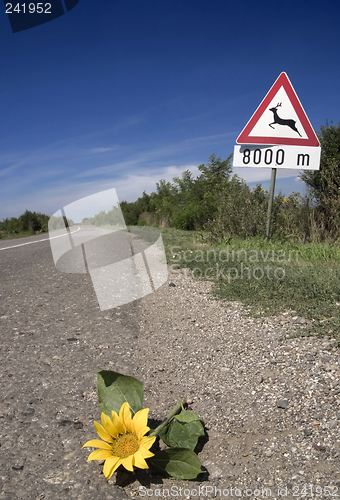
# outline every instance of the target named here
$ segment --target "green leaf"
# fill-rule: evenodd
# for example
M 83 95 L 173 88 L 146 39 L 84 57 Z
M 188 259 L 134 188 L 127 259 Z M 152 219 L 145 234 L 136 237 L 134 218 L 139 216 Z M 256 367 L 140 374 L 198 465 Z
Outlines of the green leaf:
M 183 409 L 182 412 L 174 417 L 170 424 L 161 431 L 160 436 L 164 443 L 171 447 L 187 448 L 191 450 L 195 449 L 199 437 L 204 435 L 204 427 L 201 420 L 195 413 Z
M 105 413 L 111 417 L 111 411 L 118 413 L 123 403 L 127 401 L 133 413 L 135 413 L 141 409 L 142 409 L 143 395 L 143 383 L 134 377 L 123 375 L 119 373 L 107 370 L 97 370 L 97 388 L 100 411 Z
M 178 414 L 174 416 L 174 418 L 181 422 L 187 422 L 200 421 L 203 423 L 199 416 L 193 412 L 188 410 L 182 410 L 181 413 Z
M 169 448 L 158 453 L 153 457 L 147 460 L 150 464 L 163 473 L 175 479 L 181 479 L 183 480 L 194 479 L 202 472 L 201 463 L 197 455 L 191 450 L 183 448 Z

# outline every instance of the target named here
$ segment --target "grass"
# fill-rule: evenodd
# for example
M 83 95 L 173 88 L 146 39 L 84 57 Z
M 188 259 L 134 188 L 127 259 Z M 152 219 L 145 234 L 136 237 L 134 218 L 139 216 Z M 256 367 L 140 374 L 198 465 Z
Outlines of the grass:
M 41 234 L 41 232 L 37 233 L 36 233 L 33 231 L 27 231 L 17 232 L 19 233 L 12 232 L 0 231 L 0 240 L 7 240 L 23 238 L 36 235 L 37 234 Z
M 295 311 L 291 314 L 313 320 L 312 325 L 304 329 L 304 335 L 328 335 L 337 339 L 340 346 L 340 246 L 323 243 L 298 243 L 291 241 L 266 240 L 262 238 L 243 239 L 233 238 L 217 245 L 209 243 L 206 235 L 202 233 L 169 229 L 161 229 L 166 250 L 168 263 L 178 268 L 187 267 L 194 278 L 208 280 L 214 283 L 214 293 L 216 297 L 240 302 L 249 307 L 252 315 L 274 315 L 284 311 Z

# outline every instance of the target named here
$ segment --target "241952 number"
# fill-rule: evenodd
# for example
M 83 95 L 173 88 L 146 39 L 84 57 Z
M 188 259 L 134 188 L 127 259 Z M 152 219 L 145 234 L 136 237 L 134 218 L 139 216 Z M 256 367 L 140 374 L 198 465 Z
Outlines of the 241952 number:
M 27 3 L 19 4 L 21 3 L 16 4 L 8 3 L 6 5 L 6 12 L 7 14 L 16 13 L 21 13 L 19 12 L 26 13 L 43 13 L 47 14 L 51 13 L 51 4 L 49 3 L 36 3 L 38 4 L 33 3 L 25 4 Z M 12 6 L 15 5 L 14 7 Z

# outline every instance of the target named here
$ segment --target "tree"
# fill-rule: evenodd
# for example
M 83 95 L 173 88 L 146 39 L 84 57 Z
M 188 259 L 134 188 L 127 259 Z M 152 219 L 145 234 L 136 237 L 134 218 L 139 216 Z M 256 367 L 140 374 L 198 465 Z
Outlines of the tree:
M 222 161 L 220 157 L 216 158 L 216 154 L 212 154 L 209 158 L 207 165 L 202 164 L 198 168 L 201 173 L 198 177 L 196 182 L 197 190 L 199 190 L 201 199 L 200 204 L 206 214 L 204 224 L 214 219 L 218 212 L 221 200 L 225 195 L 227 189 L 230 182 L 230 176 L 232 172 L 231 155 L 225 160 Z
M 132 202 L 122 201 L 120 204 L 121 211 L 122 211 L 125 223 L 128 226 L 134 226 L 138 224 L 139 214 L 140 216 L 139 211 L 136 202 Z
M 311 197 L 316 201 L 316 213 L 319 222 L 323 224 L 328 234 L 334 236 L 339 234 L 340 222 L 340 124 L 336 125 L 326 123 L 326 126 L 321 126 L 320 131 L 318 135 L 321 147 L 321 153 L 320 170 L 316 171 L 304 171 L 300 178 L 307 184 Z
M 212 154 L 209 158 L 207 166 L 203 164 L 197 168 L 203 173 L 200 176 L 202 180 L 203 180 L 208 184 L 210 188 L 219 187 L 221 183 L 225 180 L 229 178 L 232 171 L 232 167 L 231 162 L 232 154 L 226 160 L 222 161 L 220 157 L 217 159 L 215 154 Z
M 37 231 L 41 230 L 41 221 L 40 221 L 37 213 L 26 210 L 23 214 L 19 216 L 19 220 L 21 224 L 21 229 L 24 231 Z

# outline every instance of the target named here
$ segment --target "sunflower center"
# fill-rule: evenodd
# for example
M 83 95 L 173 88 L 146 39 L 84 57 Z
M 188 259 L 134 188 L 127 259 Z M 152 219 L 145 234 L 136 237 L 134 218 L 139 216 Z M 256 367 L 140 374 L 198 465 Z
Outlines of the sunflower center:
M 113 454 L 120 458 L 124 458 L 129 456 L 135 453 L 139 448 L 139 444 L 137 435 L 133 433 L 126 433 L 118 436 L 114 441 L 112 445 Z

